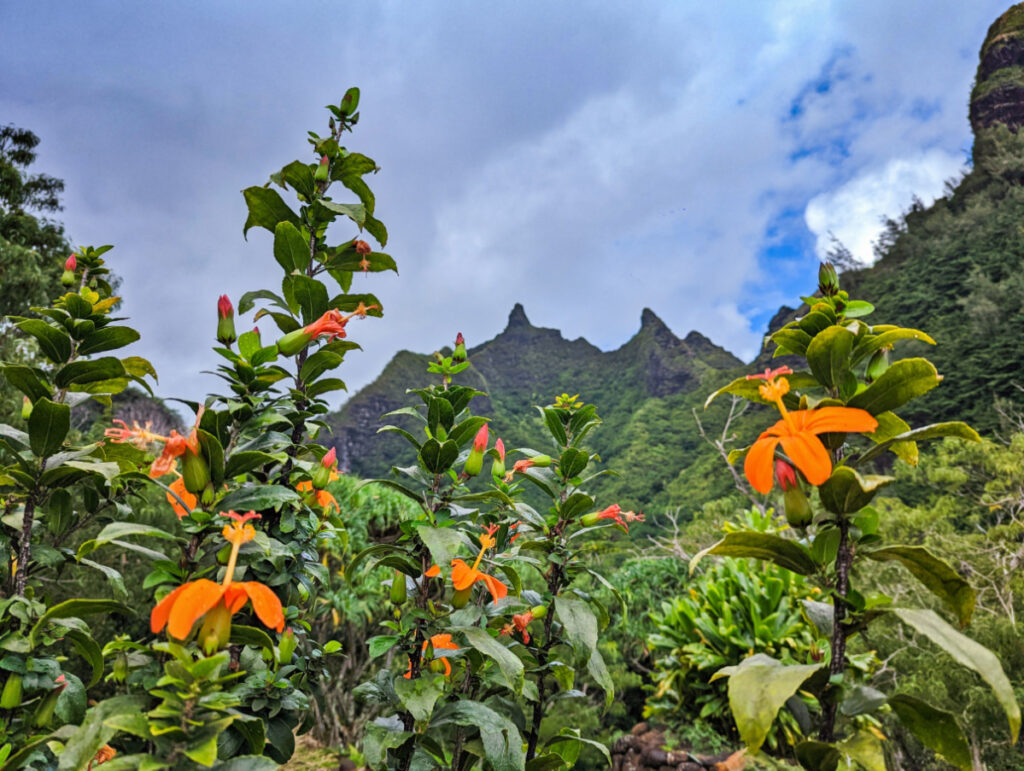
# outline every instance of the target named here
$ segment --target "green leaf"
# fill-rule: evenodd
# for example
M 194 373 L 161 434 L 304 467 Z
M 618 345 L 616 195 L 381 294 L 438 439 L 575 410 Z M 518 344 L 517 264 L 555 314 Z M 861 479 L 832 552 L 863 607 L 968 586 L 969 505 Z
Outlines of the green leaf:
M 300 370 L 299 378 L 305 383 L 309 383 L 315 380 L 322 374 L 339 366 L 343 360 L 343 356 L 335 352 L 328 350 L 319 350 L 307 358 Z
M 344 204 L 322 199 L 317 202 L 330 212 L 346 216 L 362 228 L 366 221 L 366 208 L 362 203 Z
M 933 611 L 921 609 L 895 608 L 891 611 L 899 618 L 951 655 L 958 663 L 978 673 L 992 689 L 1008 718 L 1012 742 L 1016 744 L 1021 722 L 1021 714 L 1013 689 L 997 657 L 988 649 L 957 631 Z
M 744 659 L 739 665 L 722 668 L 716 672 L 713 679 L 723 676 L 728 676 L 729 703 L 741 738 L 749 750 L 754 751 L 760 749 L 768 734 L 779 710 L 807 679 L 824 665 L 806 665 L 786 666 L 769 656 L 759 653 Z
M 277 762 L 271 758 L 266 756 L 247 755 L 245 756 L 237 756 L 228 760 L 220 762 L 212 767 L 211 771 L 275 771 L 281 767 Z
M 20 329 L 35 338 L 39 344 L 39 348 L 50 361 L 56 364 L 62 364 L 67 361 L 71 354 L 71 338 L 65 331 L 49 324 L 40 319 L 25 319 L 14 324 Z
M 691 574 L 702 558 L 709 554 L 731 557 L 752 558 L 772 562 L 781 567 L 802 575 L 812 575 L 816 570 L 816 565 L 805 546 L 795 541 L 772 534 L 750 531 L 729 533 L 717 543 L 697 553 L 690 561 Z
M 822 504 L 828 511 L 838 514 L 853 513 L 868 505 L 881 487 L 893 481 L 894 477 L 875 475 L 862 475 L 849 466 L 838 466 L 833 471 L 831 476 L 819 488 L 819 496 Z
M 407 679 L 403 677 L 396 677 L 394 681 L 394 689 L 403 706 L 407 709 L 416 721 L 427 721 L 431 716 L 436 702 L 444 693 L 445 678 L 440 675 L 433 675 L 424 672 L 420 677 L 413 679 Z
M 283 292 L 285 297 L 289 302 L 294 301 L 294 307 L 299 309 L 301 313 L 303 324 L 308 325 L 320 318 L 328 309 L 328 297 L 326 288 L 322 282 L 304 275 L 288 275 L 283 281 Z
M 869 302 L 861 300 L 851 300 L 846 303 L 842 313 L 847 318 L 859 318 L 870 314 L 875 310 L 874 306 Z
M 936 596 L 948 605 L 958 618 L 961 627 L 965 627 L 970 621 L 975 605 L 975 592 L 968 582 L 963 579 L 955 569 L 931 553 L 925 547 L 896 545 L 865 552 L 865 556 L 877 561 L 896 561 L 903 565 Z
M 589 454 L 576 448 L 567 448 L 561 455 L 558 466 L 559 471 L 564 479 L 571 479 L 581 474 L 585 469 L 589 462 Z
M 299 500 L 299 496 L 293 489 L 280 485 L 247 483 L 231 492 L 218 504 L 219 510 L 243 512 L 251 510 L 260 511 L 277 508 L 286 503 Z
M 595 648 L 590 657 L 587 663 L 587 668 L 589 673 L 594 680 L 605 692 L 605 709 L 611 706 L 614 700 L 615 692 L 614 681 L 599 650 Z
M 276 306 L 283 310 L 290 310 L 284 299 L 275 293 L 268 290 L 254 290 L 244 293 L 241 297 L 238 304 L 238 312 L 242 314 L 246 313 L 252 309 L 255 304 L 255 300 L 260 299 L 268 300 Z
M 67 741 L 59 759 L 58 771 L 80 771 L 88 766 L 95 756 L 98 750 L 114 736 L 118 729 L 105 725 L 106 719 L 115 715 L 139 713 L 145 710 L 148 697 L 143 695 L 126 696 L 122 695 L 105 699 L 89 710 L 85 718 Z
M 869 686 L 858 684 L 849 689 L 840 705 L 839 710 L 843 716 L 850 717 L 875 711 L 887 702 L 885 694 Z
M 463 634 L 470 646 L 489 658 L 495 661 L 508 688 L 514 691 L 517 696 L 521 693 L 524 681 L 524 667 L 522 661 L 507 647 L 489 634 L 487 630 L 479 627 L 458 627 L 452 630 Z
M 107 326 L 94 332 L 83 339 L 79 345 L 78 351 L 79 355 L 85 355 L 121 348 L 140 339 L 140 335 L 135 329 L 125 326 Z
M 274 642 L 270 635 L 261 628 L 232 623 L 230 630 L 230 642 L 260 648 L 273 654 L 274 650 Z
M 70 599 L 52 606 L 43 614 L 32 628 L 29 634 L 30 644 L 34 645 L 37 634 L 48 622 L 65 618 L 77 618 L 106 613 L 116 613 L 126 616 L 134 616 L 136 611 L 121 602 L 105 599 Z
M 275 457 L 265 452 L 257 451 L 235 451 L 227 460 L 225 467 L 225 477 L 233 477 L 251 471 L 261 466 L 276 462 Z
M 808 346 L 812 339 L 811 335 L 798 327 L 794 326 L 780 329 L 771 335 L 771 340 L 776 343 L 777 347 L 776 356 L 782 354 L 790 353 L 802 356 L 806 354 Z
M 433 439 L 427 439 L 420 448 L 420 458 L 425 468 L 432 473 L 439 474 L 450 468 L 457 458 L 459 450 L 458 446 L 453 440 L 447 440 L 442 444 Z
M 899 719 L 922 744 L 955 766 L 963 771 L 969 771 L 973 768 L 970 747 L 953 715 L 938 709 L 914 697 L 904 694 L 900 694 L 889 698 L 888 703 Z
M 34 402 L 39 399 L 52 397 L 52 392 L 49 386 L 36 373 L 32 368 L 20 365 L 5 365 L 2 370 L 9 384 L 27 396 Z
M 885 754 L 880 740 L 867 730 L 860 730 L 837 745 L 837 748 L 845 758 L 847 767 L 851 768 L 858 767 L 866 771 L 886 771 Z
M 873 415 L 896 409 L 907 402 L 926 393 L 938 385 L 941 379 L 934 366 L 925 358 L 911 358 L 895 362 L 875 381 L 864 390 L 856 394 L 848 400 L 847 406 L 866 410 Z
M 84 658 L 91 668 L 92 672 L 90 681 L 87 687 L 91 687 L 101 680 L 104 669 L 102 650 L 99 645 L 90 635 L 83 631 L 75 629 L 69 629 L 64 634 L 65 638 L 71 641 L 77 652 Z
M 536 407 L 541 413 L 547 427 L 552 436 L 559 447 L 565 446 L 568 440 L 565 429 L 559 416 L 559 411 L 552 408 L 548 408 Z
M 749 379 L 745 376 L 736 379 L 711 394 L 707 399 L 704 406 L 706 410 L 713 400 L 722 394 L 731 394 L 755 402 L 763 404 L 773 404 L 762 397 L 757 389 L 765 382 L 759 379 Z M 805 372 L 796 372 L 786 376 L 792 391 L 815 388 L 820 388 L 820 385 L 814 376 Z
M 875 431 L 864 435 L 877 444 L 881 444 L 911 430 L 910 426 L 895 413 L 886 411 L 875 416 L 878 421 L 878 425 Z M 895 441 L 887 447 L 899 458 L 910 465 L 917 465 L 919 458 L 917 445 L 913 442 Z M 850 465 L 858 466 L 863 460 L 864 454 Z
M 854 348 L 851 358 L 851 367 L 882 348 L 893 346 L 895 342 L 905 339 L 914 339 L 919 340 L 935 346 L 935 341 L 927 334 L 916 329 L 898 328 L 875 335 L 869 335 Z
M 242 191 L 248 208 L 248 216 L 243 229 L 244 237 L 251 227 L 262 227 L 274 234 L 278 224 L 283 221 L 287 221 L 297 227 L 301 224 L 299 218 L 287 205 L 276 191 L 265 187 L 251 187 Z
M 975 430 L 965 423 L 956 421 L 933 424 L 904 432 L 884 441 L 867 451 L 856 460 L 858 465 L 876 457 L 897 443 L 906 442 L 913 442 L 943 437 L 955 437 L 977 442 L 981 441 L 981 437 Z
M 95 538 L 83 542 L 77 552 L 76 558 L 81 559 L 105 544 L 115 543 L 120 539 L 131 536 L 143 536 L 154 537 L 166 540 L 181 541 L 179 537 L 152 525 L 141 523 L 120 521 L 110 523 L 101 530 Z
M 813 740 L 808 740 L 798 743 L 794 749 L 797 760 L 803 768 L 812 771 L 836 771 L 841 757 L 839 751 L 832 745 L 824 742 Z
M 309 167 L 309 165 L 296 160 L 283 167 L 281 171 L 281 177 L 283 181 L 289 184 L 299 193 L 308 200 L 313 197 L 315 190 L 315 182 L 313 174 Z
M 70 428 L 70 407 L 66 404 L 53 402 L 46 398 L 40 398 L 35 403 L 27 423 L 31 449 L 37 457 L 45 458 L 59 451 Z
M 459 553 L 463 547 L 468 545 L 467 540 L 458 529 L 447 527 L 438 527 L 426 523 L 416 526 L 417 533 L 430 552 L 434 564 L 446 568 Z
M 123 364 L 119 359 L 112 357 L 102 357 L 98 359 L 74 361 L 64 366 L 56 373 L 54 381 L 58 388 L 65 388 L 71 385 L 79 385 L 120 378 L 126 375 Z
M 451 722 L 462 726 L 470 725 L 478 728 L 485 756 L 494 771 L 525 771 L 525 753 L 523 747 L 523 740 L 515 724 L 484 704 L 468 700 L 461 700 L 444 709 L 431 723 L 436 726 Z
M 80 559 L 80 564 L 93 568 L 105 575 L 113 590 L 115 595 L 123 598 L 127 598 L 128 594 L 122 574 L 118 570 L 103 564 L 87 559 Z M 162 554 L 159 557 L 164 558 Z
M 598 627 L 596 618 L 590 606 L 584 601 L 563 596 L 555 597 L 555 610 L 556 616 L 563 626 L 563 635 L 575 653 L 576 666 L 581 667 L 588 662 L 597 646 L 598 636 Z
M 397 635 L 378 635 L 368 638 L 367 644 L 369 652 L 369 656 L 371 660 L 383 655 L 393 648 L 402 639 Z
M 836 388 L 849 368 L 850 355 L 855 339 L 855 334 L 844 326 L 832 325 L 817 334 L 807 347 L 806 356 L 809 367 L 817 380 L 830 388 Z
M 396 717 L 391 718 L 378 718 L 367 726 L 363 740 L 363 750 L 368 768 L 387 768 L 387 751 L 399 747 L 405 743 L 413 734 L 402 730 L 402 722 Z

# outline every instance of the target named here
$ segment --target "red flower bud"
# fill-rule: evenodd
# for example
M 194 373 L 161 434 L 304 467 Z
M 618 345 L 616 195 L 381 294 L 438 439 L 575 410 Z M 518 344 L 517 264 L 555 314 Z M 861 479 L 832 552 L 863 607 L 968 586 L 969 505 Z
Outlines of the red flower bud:
M 223 345 L 229 346 L 235 341 L 236 337 L 234 322 L 234 309 L 227 295 L 221 295 L 217 303 L 218 319 L 216 339 Z
M 500 459 L 504 462 L 505 456 L 505 449 L 503 441 L 500 437 L 495 444 L 495 448 L 497 451 Z
M 75 271 L 77 266 L 76 255 L 72 253 L 67 259 L 64 265 L 64 269 L 70 271 Z
M 488 442 L 488 427 L 486 422 L 479 430 L 475 437 L 473 447 L 473 451 L 483 452 L 486 450 Z
M 322 155 L 320 161 L 320 165 L 327 165 L 328 163 L 328 158 L 326 155 Z
M 336 448 L 332 447 L 329 452 L 325 454 L 321 461 L 321 465 L 326 468 L 332 468 L 337 465 Z
M 232 304 L 227 295 L 221 295 L 217 303 L 219 318 L 225 318 L 233 314 L 234 310 Z
M 366 242 L 361 240 L 357 240 L 354 242 L 354 246 L 357 253 L 362 256 L 369 255 L 372 251 L 372 247 Z
M 786 461 L 779 459 L 775 459 L 775 474 L 783 491 L 785 492 L 798 487 L 798 482 L 795 471 Z

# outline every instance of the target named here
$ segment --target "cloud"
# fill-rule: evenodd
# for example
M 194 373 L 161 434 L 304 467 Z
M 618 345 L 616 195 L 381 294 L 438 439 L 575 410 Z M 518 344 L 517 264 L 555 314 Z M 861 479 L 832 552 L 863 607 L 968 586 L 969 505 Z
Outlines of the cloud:
M 856 259 L 866 264 L 872 264 L 875 258 L 873 246 L 884 228 L 884 218 L 898 218 L 912 203 L 915 197 L 926 206 L 942 195 L 946 180 L 958 178 L 967 160 L 963 155 L 934 148 L 911 156 L 889 160 L 881 167 L 865 171 L 834 190 L 817 195 L 808 202 L 805 213 L 806 226 L 816 236 L 815 253 L 823 260 L 833 245 L 833 236 L 850 251 Z

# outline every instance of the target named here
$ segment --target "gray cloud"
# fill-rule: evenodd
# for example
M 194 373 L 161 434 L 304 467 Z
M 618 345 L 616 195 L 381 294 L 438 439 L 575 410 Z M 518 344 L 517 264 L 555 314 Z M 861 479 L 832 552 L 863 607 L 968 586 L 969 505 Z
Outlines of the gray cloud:
M 303 131 L 321 126 L 325 105 L 352 83 L 363 88 L 362 120 L 350 145 L 374 157 L 384 169 L 372 182 L 402 276 L 357 277 L 357 286 L 380 295 L 387 315 L 349 327 L 366 352 L 352 355 L 341 374 L 353 388 L 367 383 L 398 348 L 433 350 L 462 330 L 473 343 L 499 332 L 514 301 L 523 301 L 532 320 L 607 347 L 619 346 L 636 330 L 641 307 L 651 306 L 680 334 L 694 327 L 743 356 L 752 354 L 761 336 L 749 319 L 791 299 L 778 279 L 814 262 L 813 249 L 784 263 L 764 257 L 768 231 L 784 211 L 795 211 L 892 162 L 932 152 L 963 156 L 970 142 L 965 103 L 984 31 L 1006 3 L 723 3 L 702 6 L 664 3 L 388 3 L 69 4 L 46 1 L 0 7 L 0 120 L 30 127 L 43 138 L 38 168 L 67 180 L 65 223 L 78 243 L 116 243 L 112 264 L 124 277 L 125 309 L 145 336 L 137 352 L 150 355 L 161 374 L 160 394 L 198 397 L 217 382 L 194 374 L 218 363 L 211 351 L 216 297 L 280 282 L 265 232 L 240 239 L 245 212 L 240 190 L 307 151 Z

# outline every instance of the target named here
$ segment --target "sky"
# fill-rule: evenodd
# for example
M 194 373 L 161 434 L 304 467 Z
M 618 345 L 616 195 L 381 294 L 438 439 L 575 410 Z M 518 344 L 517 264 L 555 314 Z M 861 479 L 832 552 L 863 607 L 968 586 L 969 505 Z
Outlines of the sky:
M 984 32 L 1009 2 L 933 0 L 651 2 L 421 1 L 176 2 L 0 0 L 0 122 L 30 129 L 42 138 L 35 170 L 66 182 L 62 219 L 74 244 L 115 244 L 107 262 L 122 276 L 123 311 L 144 336 L 129 352 L 150 358 L 160 374 L 158 395 L 198 399 L 216 388 L 214 342 L 217 296 L 281 285 L 270 234 L 256 228 L 242 239 L 246 211 L 241 192 L 293 160 L 313 161 L 305 132 L 326 133 L 327 110 L 352 84 L 361 87 L 360 120 L 345 146 L 373 157 L 382 170 L 369 179 L 399 272 L 357 276 L 352 291 L 374 292 L 384 305 L 384 318 L 350 322 L 348 335 L 365 350 L 349 354 L 339 373 L 353 392 L 373 380 L 397 350 L 436 351 L 462 331 L 471 347 L 502 332 L 513 304 L 521 301 L 531 322 L 610 350 L 623 345 L 639 328 L 641 310 L 648 306 L 681 337 L 694 328 L 747 361 L 754 357 L 773 312 L 814 289 L 818 261 L 837 239 L 868 263 L 884 217 L 898 217 L 916 197 L 928 204 L 967 168 L 972 140 L 966 111 Z M 358 235 L 335 226 L 335 242 Z

